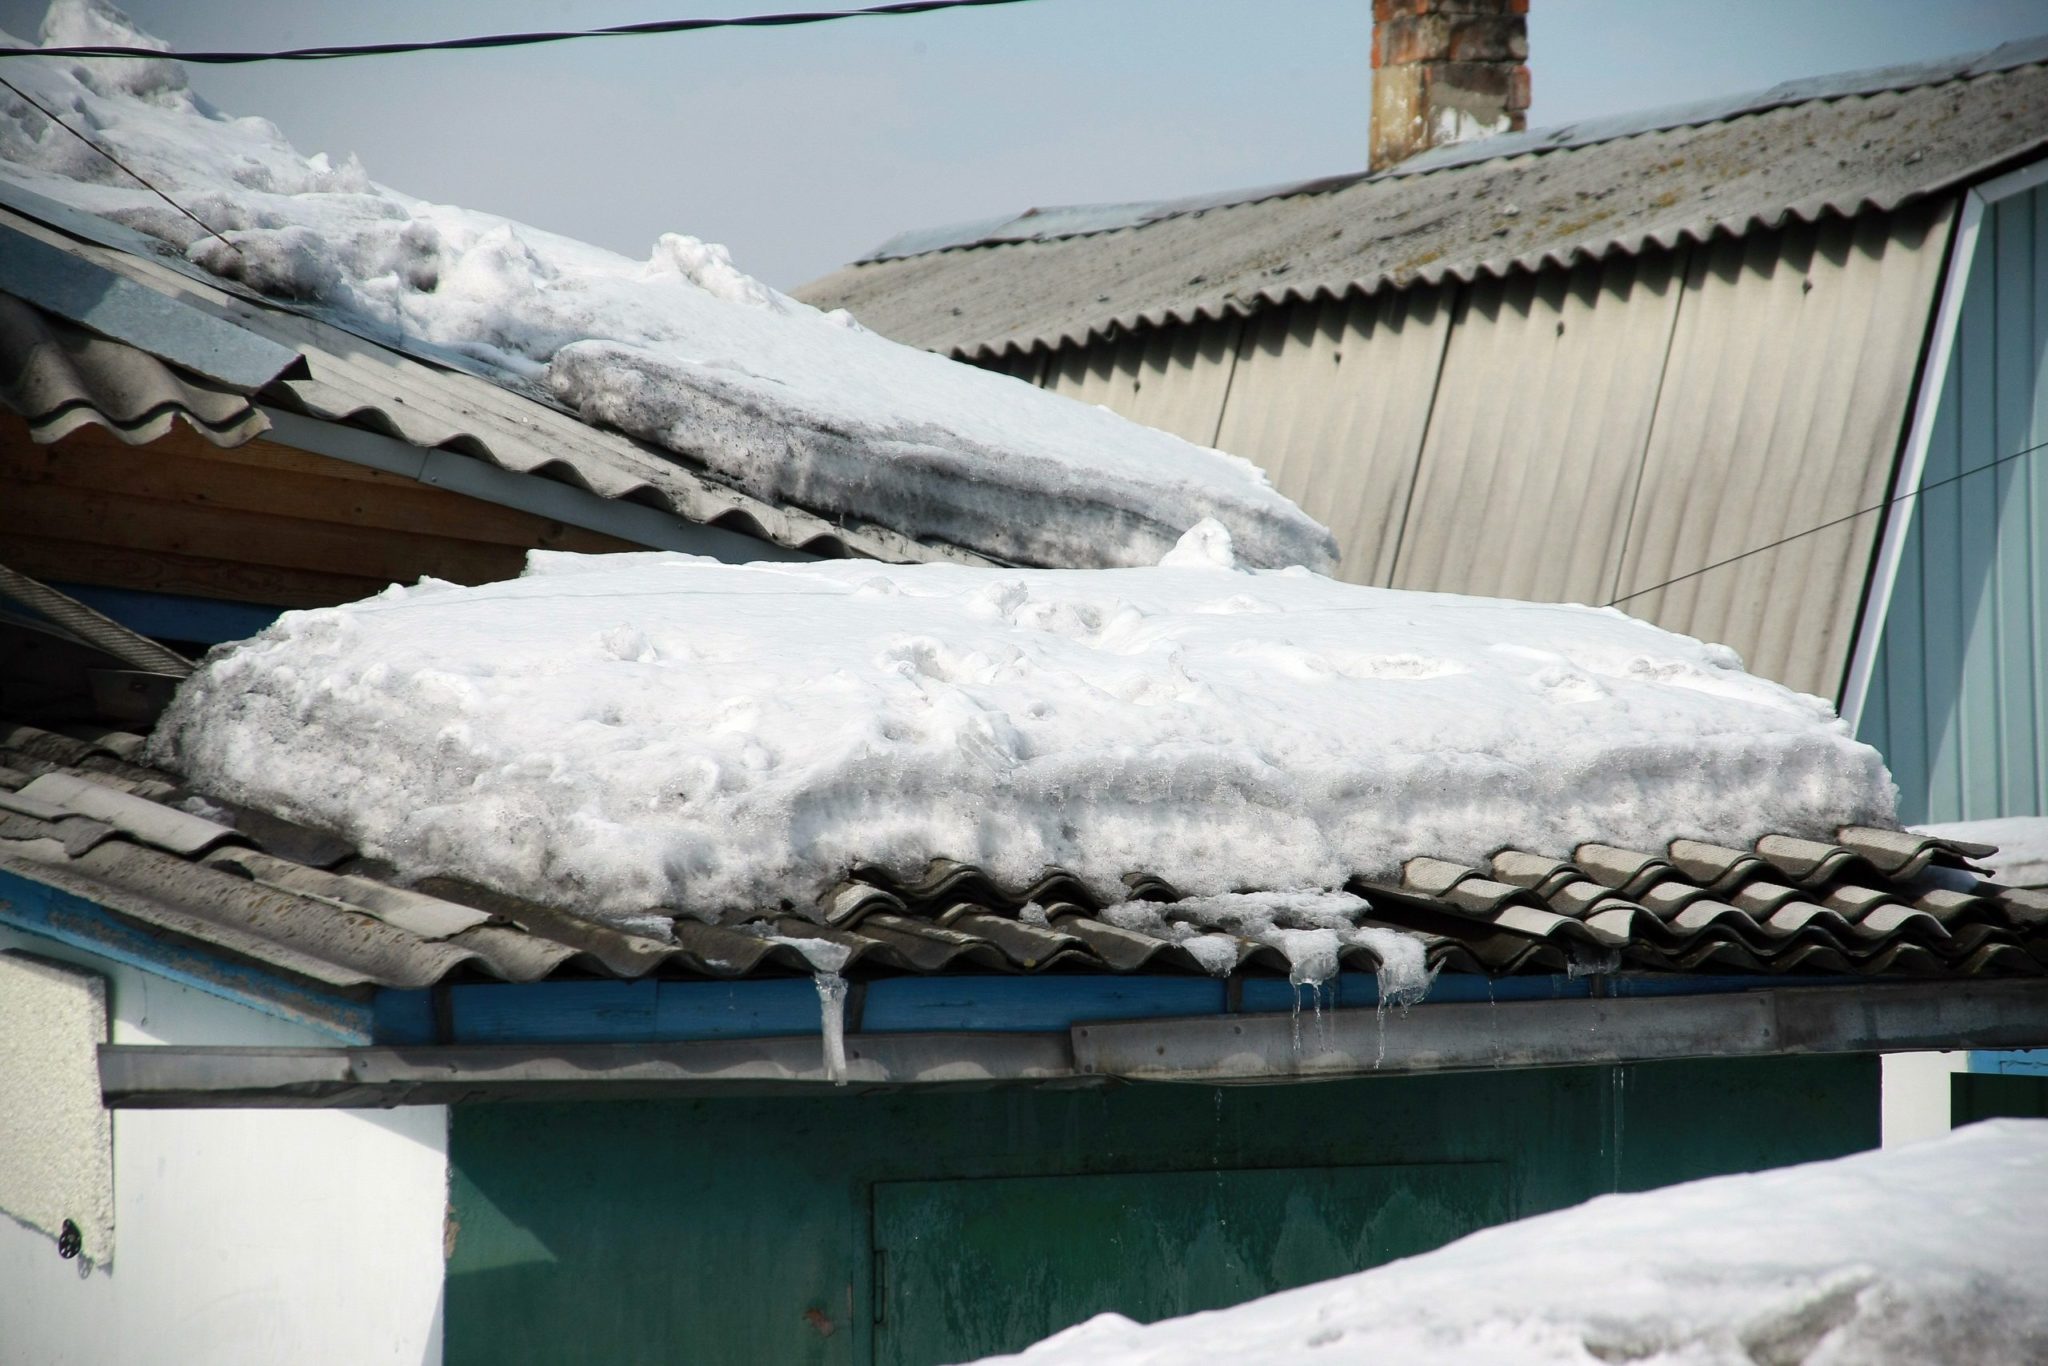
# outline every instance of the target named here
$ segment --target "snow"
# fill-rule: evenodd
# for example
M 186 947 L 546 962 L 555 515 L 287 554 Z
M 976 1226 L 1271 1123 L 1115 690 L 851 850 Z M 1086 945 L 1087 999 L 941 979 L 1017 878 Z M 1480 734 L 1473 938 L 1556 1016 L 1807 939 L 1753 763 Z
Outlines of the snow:
M 288 613 L 256 638 L 217 650 L 184 685 L 158 727 L 151 753 L 214 795 L 335 829 L 413 876 L 450 874 L 606 919 L 676 913 L 730 922 L 788 906 L 805 915 L 860 862 L 915 878 L 935 856 L 968 862 L 1021 889 L 1054 865 L 1077 875 L 1105 905 L 1125 900 L 1127 874 L 1151 872 L 1192 898 L 1340 890 L 1352 876 L 1387 877 L 1416 854 L 1477 863 L 1505 845 L 1561 857 L 1586 840 L 1652 850 L 1681 835 L 1741 847 L 1770 832 L 1828 839 L 1843 823 L 1891 824 L 1894 794 L 1877 752 L 1856 741 L 1824 701 L 1745 674 L 1733 654 L 1606 610 L 1359 588 L 1299 570 L 1231 569 L 1227 534 L 1213 524 L 1193 530 L 1167 565 L 1123 570 L 1022 570 L 858 562 L 734 566 L 667 552 L 584 557 L 535 551 L 521 579 L 471 588 L 430 581 L 334 609 Z M 1192 935 L 1242 929 L 1282 948 L 1305 983 L 1327 975 L 1361 908 L 1341 897 L 1195 900 L 1171 913 Z M 1420 957 L 1394 965 L 1390 988 L 1413 994 Z
M 269 121 L 223 115 L 189 90 L 183 68 L 170 61 L 97 59 L 12 63 L 9 76 L 224 236 L 202 230 L 10 94 L 0 91 L 0 174 L 42 194 L 158 237 L 205 269 L 274 297 L 320 306 L 378 331 L 466 354 L 510 386 L 546 395 L 585 418 L 662 446 L 760 498 L 961 546 L 1005 562 L 1071 566 L 1150 564 L 1205 515 L 1227 524 L 1249 563 L 1329 567 L 1335 541 L 1243 461 L 1003 377 L 886 341 L 839 313 L 823 314 L 744 275 L 723 247 L 668 233 L 639 261 L 484 213 L 419 200 L 373 182 L 357 159 L 299 155 Z M 100 0 L 57 0 L 42 26 L 42 43 L 162 46 Z
M 1425 967 L 1422 943 L 1408 934 L 1358 923 L 1371 910 L 1365 899 L 1346 892 L 1300 890 L 1187 897 L 1177 902 L 1131 901 L 1105 907 L 1098 917 L 1111 924 L 1180 944 L 1212 975 L 1227 976 L 1238 964 L 1238 940 L 1248 940 L 1273 946 L 1288 960 L 1293 985 L 1321 988 L 1339 972 L 1341 951 L 1348 946 L 1366 946 L 1382 960 L 1378 978 L 1381 1004 L 1410 1005 L 1424 998 L 1435 973 Z
M 1967 1362 L 1977 1366 L 2026 1366 L 2048 1360 L 2048 1300 L 2038 1281 L 2048 1253 L 2042 1194 L 2048 1187 L 2048 1121 L 1999 1119 L 1933 1141 L 1775 1171 L 1707 1180 L 1642 1194 L 1602 1197 L 1575 1208 L 1480 1232 L 1429 1254 L 1225 1309 L 1141 1327 L 1113 1313 L 1099 1316 L 1002 1361 L 1039 1366 L 1293 1366 L 1305 1362 L 1485 1363 L 1489 1366 L 1583 1366 L 1622 1361 L 1657 1366 Z
M 2023 887 L 2048 886 L 2048 816 L 2015 816 L 1912 826 L 1915 832 L 1960 841 L 1997 846 L 1998 852 L 1992 859 L 1978 861 L 1991 867 L 1991 879 L 2009 885 Z

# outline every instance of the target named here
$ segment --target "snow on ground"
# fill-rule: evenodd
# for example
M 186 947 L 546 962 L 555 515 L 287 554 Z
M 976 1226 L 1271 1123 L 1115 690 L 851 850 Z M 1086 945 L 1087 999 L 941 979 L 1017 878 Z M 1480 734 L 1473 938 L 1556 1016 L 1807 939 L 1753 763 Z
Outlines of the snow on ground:
M 642 262 L 483 213 L 425 202 L 374 183 L 356 158 L 301 157 L 268 120 L 224 116 L 190 91 L 183 68 L 168 60 L 96 59 L 12 62 L 8 76 L 225 236 L 211 237 L 17 98 L 0 90 L 0 174 L 40 193 L 163 239 L 202 267 L 278 298 L 317 304 L 390 332 L 468 354 L 510 384 L 548 393 L 572 411 L 689 457 L 758 497 L 967 547 L 1004 561 L 1069 566 L 1149 564 L 1204 515 L 1228 524 L 1249 563 L 1329 567 L 1335 542 L 1246 462 L 1003 377 L 901 346 L 780 294 L 737 270 L 723 247 L 665 234 Z M 56 0 L 40 31 L 43 46 L 162 46 L 100 0 Z
M 1477 1233 L 1432 1253 L 1225 1309 L 1141 1327 L 1115 1314 L 1102 1315 L 1002 1361 L 1037 1366 L 1289 1366 L 1321 1362 L 1385 1362 L 1413 1366 L 1592 1366 L 1619 1361 L 1654 1366 L 1835 1366 L 1948 1362 L 1987 1366 L 2033 1366 L 2048 1359 L 2048 1297 L 2039 1280 L 2048 1258 L 2048 1121 L 2000 1119 L 1934 1141 L 1759 1174 L 1713 1179 L 1642 1194 L 1602 1197 L 1579 1207 Z
M 1920 833 L 1967 842 L 1996 846 L 1999 852 L 1992 859 L 1983 861 L 1991 868 L 1993 880 L 2009 885 L 2023 887 L 2048 886 L 2048 817 L 2020 816 L 1918 825 L 1911 828 Z
M 1844 822 L 1891 823 L 1893 792 L 1877 752 L 1855 741 L 1825 702 L 1745 674 L 1733 654 L 1606 610 L 1360 588 L 1308 573 L 1231 568 L 1228 534 L 1211 522 L 1193 529 L 1163 566 L 1129 570 L 1037 571 L 841 562 L 731 566 L 679 554 L 533 555 L 521 579 L 473 588 L 428 582 L 334 609 L 290 613 L 253 640 L 214 652 L 159 723 L 154 755 L 215 794 L 337 829 L 413 874 L 455 873 L 521 895 L 618 918 L 655 907 L 733 919 L 788 901 L 803 911 L 864 860 L 913 876 L 936 856 L 975 863 L 1016 886 L 1060 865 L 1115 902 L 1129 873 L 1150 871 L 1192 896 L 1340 888 L 1351 874 L 1385 875 L 1416 854 L 1475 861 L 1506 845 L 1564 856 L 1584 840 L 1648 849 L 1684 835 L 1745 847 L 1767 831 L 1827 838 Z M 1176 912 L 1201 930 L 1258 921 L 1309 978 L 1348 901 L 1216 904 Z

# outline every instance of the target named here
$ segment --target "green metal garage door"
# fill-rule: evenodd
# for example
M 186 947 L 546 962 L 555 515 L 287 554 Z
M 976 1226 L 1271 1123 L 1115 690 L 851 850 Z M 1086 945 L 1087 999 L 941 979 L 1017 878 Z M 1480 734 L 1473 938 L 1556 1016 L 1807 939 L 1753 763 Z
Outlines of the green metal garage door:
M 1509 1216 L 1508 1174 L 1502 1163 L 1437 1164 L 1200 1171 L 879 1183 L 874 1188 L 876 1366 L 928 1366 L 1013 1350 L 1106 1309 L 1143 1321 L 1218 1307 L 1425 1251 Z

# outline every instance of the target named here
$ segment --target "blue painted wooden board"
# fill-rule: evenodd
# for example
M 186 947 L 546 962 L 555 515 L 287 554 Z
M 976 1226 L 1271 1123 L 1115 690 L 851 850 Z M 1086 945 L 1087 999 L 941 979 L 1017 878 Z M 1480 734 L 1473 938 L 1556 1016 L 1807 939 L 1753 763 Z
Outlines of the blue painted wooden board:
M 1045 976 L 1028 977 L 975 976 L 886 978 L 868 983 L 861 1023 L 863 1033 L 973 1030 L 996 1032 L 1038 1032 L 1063 1030 L 1080 1022 L 1216 1014 L 1225 1008 L 1225 984 L 1219 979 L 1177 977 Z

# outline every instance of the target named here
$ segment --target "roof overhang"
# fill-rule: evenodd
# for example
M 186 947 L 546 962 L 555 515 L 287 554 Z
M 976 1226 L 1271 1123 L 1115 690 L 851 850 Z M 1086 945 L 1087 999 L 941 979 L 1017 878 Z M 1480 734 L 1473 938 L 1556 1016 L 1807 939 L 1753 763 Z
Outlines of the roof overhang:
M 1064 1032 L 859 1034 L 846 1038 L 843 1082 L 831 1076 L 818 1035 L 671 1043 L 473 1045 L 318 1049 L 107 1045 L 99 1050 L 103 1096 L 113 1108 L 390 1106 L 516 1100 L 608 1099 L 1028 1084 L 1076 1086 L 1138 1081 L 1220 1084 L 1280 1083 L 1362 1076 L 1631 1063 L 1715 1057 L 1734 1058 L 2048 1046 L 2048 980 L 1915 982 L 1758 989 L 1691 996 L 1644 996 L 1425 1006 L 1406 1011 L 1338 1010 L 1317 1016 L 1233 1015 L 1079 1024 Z

